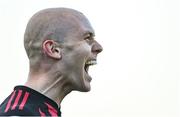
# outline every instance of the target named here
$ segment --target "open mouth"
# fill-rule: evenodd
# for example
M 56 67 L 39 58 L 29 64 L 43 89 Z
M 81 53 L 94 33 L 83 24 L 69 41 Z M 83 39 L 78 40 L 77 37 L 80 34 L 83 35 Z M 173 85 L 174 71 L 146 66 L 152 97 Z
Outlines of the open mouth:
M 84 67 L 85 70 L 88 74 L 89 66 L 97 64 L 96 59 L 92 59 L 94 60 L 87 60 Z

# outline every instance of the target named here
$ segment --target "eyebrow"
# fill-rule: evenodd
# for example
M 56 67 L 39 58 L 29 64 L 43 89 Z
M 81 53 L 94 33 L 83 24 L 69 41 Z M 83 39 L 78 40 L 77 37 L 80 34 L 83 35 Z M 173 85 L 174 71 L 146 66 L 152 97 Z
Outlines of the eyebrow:
M 91 35 L 89 36 L 94 37 L 96 35 L 92 32 L 88 31 L 84 33 L 83 36 Z

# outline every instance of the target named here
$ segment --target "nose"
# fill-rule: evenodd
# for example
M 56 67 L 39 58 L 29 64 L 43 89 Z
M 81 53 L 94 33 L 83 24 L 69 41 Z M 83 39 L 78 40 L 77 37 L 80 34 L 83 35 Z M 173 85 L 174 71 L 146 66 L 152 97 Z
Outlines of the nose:
M 103 48 L 96 40 L 92 47 L 92 52 L 97 54 L 101 52 L 102 52 Z

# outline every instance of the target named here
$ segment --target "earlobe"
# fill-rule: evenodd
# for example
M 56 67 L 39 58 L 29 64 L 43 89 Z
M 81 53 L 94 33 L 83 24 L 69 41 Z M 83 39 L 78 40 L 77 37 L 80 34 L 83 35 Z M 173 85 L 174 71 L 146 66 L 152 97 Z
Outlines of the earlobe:
M 57 47 L 55 42 L 52 40 L 45 40 L 43 43 L 43 52 L 48 56 L 55 59 L 61 59 L 62 55 L 61 57 L 61 51 L 60 47 Z

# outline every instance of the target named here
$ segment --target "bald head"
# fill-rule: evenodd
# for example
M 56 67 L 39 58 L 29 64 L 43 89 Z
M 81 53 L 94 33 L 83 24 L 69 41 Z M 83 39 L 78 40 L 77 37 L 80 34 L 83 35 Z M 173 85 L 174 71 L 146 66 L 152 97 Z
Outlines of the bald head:
M 32 17 L 27 25 L 24 37 L 24 43 L 25 49 L 30 60 L 32 59 L 36 60 L 43 55 L 41 48 L 44 40 L 49 39 L 63 43 L 68 41 L 69 39 L 68 37 L 74 35 L 72 36 L 76 36 L 74 32 L 77 32 L 80 28 L 84 28 L 91 27 L 90 23 L 84 15 L 78 11 L 72 9 L 66 8 L 52 8 L 48 9 L 42 10 L 38 12 Z
M 39 87 L 36 85 L 43 85 L 46 91 L 48 85 L 54 87 L 51 93 L 58 93 L 61 88 L 63 90 L 62 95 L 66 95 L 70 91 L 74 90 L 83 91 L 90 91 L 90 85 L 91 77 L 88 72 L 89 66 L 96 64 L 97 55 L 102 51 L 102 46 L 96 41 L 94 37 L 95 35 L 93 29 L 90 24 L 87 18 L 83 14 L 78 11 L 72 9 L 64 8 L 51 8 L 40 11 L 33 16 L 30 20 L 27 26 L 24 37 L 24 44 L 27 54 L 29 58 L 30 66 L 30 70 L 28 79 L 29 79 L 27 84 L 31 85 L 35 84 L 34 87 Z

